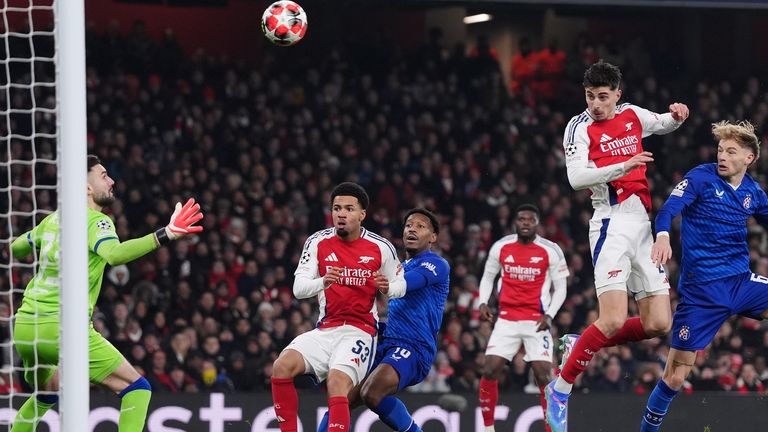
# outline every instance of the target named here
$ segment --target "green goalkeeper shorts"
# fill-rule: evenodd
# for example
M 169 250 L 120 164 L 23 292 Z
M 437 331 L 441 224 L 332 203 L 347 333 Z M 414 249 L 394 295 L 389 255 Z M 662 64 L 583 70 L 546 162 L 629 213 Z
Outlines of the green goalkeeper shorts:
M 59 360 L 59 346 L 60 328 L 58 322 L 37 322 L 17 319 L 14 328 L 14 340 L 15 346 L 23 362 L 26 382 L 36 388 L 41 388 L 52 378 L 58 366 Z M 108 341 L 90 325 L 89 332 L 89 377 L 92 383 L 100 383 L 120 366 L 124 360 L 123 355 Z

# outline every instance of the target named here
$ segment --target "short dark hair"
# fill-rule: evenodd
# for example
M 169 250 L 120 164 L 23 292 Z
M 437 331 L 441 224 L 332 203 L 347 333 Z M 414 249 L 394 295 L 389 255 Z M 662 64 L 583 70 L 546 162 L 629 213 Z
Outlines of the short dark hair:
M 533 212 L 536 216 L 538 218 L 540 218 L 540 212 L 537 206 L 536 206 L 532 204 L 525 203 L 527 204 L 522 204 L 518 206 L 515 212 L 515 214 L 517 214 L 522 211 L 529 211 Z
M 601 59 L 586 69 L 583 80 L 583 85 L 585 88 L 594 87 L 599 87 L 608 86 L 612 90 L 616 90 L 620 87 L 622 76 L 620 69 L 614 65 L 604 61 Z
M 101 161 L 97 156 L 90 154 L 87 157 L 87 172 L 91 172 L 89 171 L 95 166 L 101 164 Z
M 330 197 L 330 203 L 332 207 L 335 196 L 351 196 L 356 198 L 363 209 L 367 209 L 370 201 L 367 193 L 363 187 L 358 184 L 351 182 L 344 182 L 337 185 L 333 190 Z
M 403 220 L 404 224 L 410 216 L 414 214 L 420 214 L 425 216 L 429 219 L 432 226 L 432 229 L 435 234 L 439 234 L 440 230 L 440 224 L 435 214 L 428 210 L 424 208 L 415 208 L 408 211 Z

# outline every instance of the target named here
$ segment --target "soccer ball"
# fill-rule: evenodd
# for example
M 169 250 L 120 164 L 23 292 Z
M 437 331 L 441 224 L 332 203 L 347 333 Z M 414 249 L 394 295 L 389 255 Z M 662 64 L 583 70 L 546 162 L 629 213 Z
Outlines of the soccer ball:
M 297 3 L 287 0 L 282 0 L 275 2 L 266 9 L 262 17 L 261 27 L 264 34 L 268 40 L 277 45 L 282 46 L 289 46 L 298 42 L 305 36 L 308 24 L 306 12 Z

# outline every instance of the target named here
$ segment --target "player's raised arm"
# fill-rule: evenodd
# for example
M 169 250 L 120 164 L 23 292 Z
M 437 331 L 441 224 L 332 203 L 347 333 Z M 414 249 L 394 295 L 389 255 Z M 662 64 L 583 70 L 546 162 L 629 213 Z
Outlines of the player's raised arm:
M 632 105 L 631 108 L 637 115 L 641 123 L 643 132 L 642 136 L 646 137 L 652 134 L 661 135 L 669 133 L 679 128 L 689 115 L 689 110 L 686 104 L 680 103 L 674 103 L 669 105 L 669 112 L 662 114 L 655 113 L 643 108 Z
M 585 189 L 621 178 L 632 170 L 653 161 L 650 153 L 644 152 L 637 155 L 625 162 L 621 162 L 601 167 L 590 166 L 589 155 L 589 139 L 587 132 L 586 123 L 580 120 L 583 115 L 573 117 L 566 128 L 563 140 L 568 178 L 571 185 L 575 190 Z
M 156 249 L 160 246 L 189 234 L 201 232 L 204 227 L 196 225 L 203 217 L 199 204 L 195 202 L 194 198 L 189 198 L 185 204 L 177 203 L 173 214 L 168 225 L 152 233 L 139 238 L 129 240 L 124 242 L 120 242 L 112 222 L 106 215 L 102 218 L 94 219 L 90 222 L 88 229 L 89 235 L 89 246 L 93 252 L 105 259 L 112 266 L 128 263 Z

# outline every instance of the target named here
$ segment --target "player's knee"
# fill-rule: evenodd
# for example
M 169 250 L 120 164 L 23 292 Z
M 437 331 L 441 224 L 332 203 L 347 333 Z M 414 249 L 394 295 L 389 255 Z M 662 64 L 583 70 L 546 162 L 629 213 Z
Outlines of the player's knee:
M 482 376 L 487 380 L 497 380 L 499 379 L 501 374 L 501 370 L 500 369 L 486 363 L 485 367 L 484 365 Z
M 668 386 L 673 389 L 678 389 L 682 388 L 686 378 L 686 374 L 684 374 L 679 371 L 673 373 L 665 374 L 663 379 Z
M 298 360 L 302 359 L 291 355 L 282 355 L 277 358 L 273 364 L 273 376 L 277 378 L 289 378 L 294 377 L 299 374 L 304 365 Z
M 644 330 L 646 334 L 650 337 L 657 337 L 665 335 L 671 331 L 671 318 L 667 317 L 661 317 L 651 320 L 646 324 L 644 326 Z
M 626 315 L 617 315 L 611 316 L 600 317 L 595 324 L 604 334 L 605 336 L 610 337 L 614 335 L 619 329 L 621 329 L 626 321 Z
M 386 396 L 383 392 L 376 388 L 376 386 L 371 384 L 369 380 L 363 386 L 361 390 L 361 396 L 363 401 L 366 406 L 372 409 L 376 408 L 380 404 L 382 399 Z
M 376 380 L 367 380 L 363 385 L 363 386 L 360 390 L 360 396 L 363 400 L 363 403 L 369 408 L 373 409 L 378 407 L 384 397 L 387 396 L 385 391 L 376 385 Z

